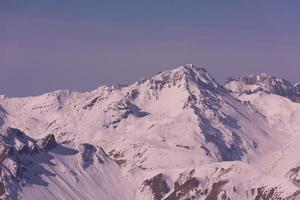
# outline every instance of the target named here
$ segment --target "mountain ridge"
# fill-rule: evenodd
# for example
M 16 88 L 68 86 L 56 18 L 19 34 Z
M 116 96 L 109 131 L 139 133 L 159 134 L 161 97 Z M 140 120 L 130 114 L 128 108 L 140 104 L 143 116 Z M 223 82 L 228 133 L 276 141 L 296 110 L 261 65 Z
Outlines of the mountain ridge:
M 96 199 L 96 195 L 108 200 L 117 199 L 122 195 L 126 199 L 148 200 L 173 199 L 299 199 L 299 194 L 297 165 L 298 160 L 292 156 L 297 153 L 296 142 L 300 139 L 296 133 L 298 123 L 292 121 L 296 115 L 290 116 L 272 108 L 273 103 L 288 103 L 286 114 L 292 109 L 295 113 L 300 108 L 296 102 L 288 102 L 284 95 L 275 95 L 262 90 L 249 93 L 234 93 L 228 85 L 221 85 L 204 69 L 189 64 L 165 71 L 127 86 L 102 86 L 89 92 L 74 92 L 67 90 L 59 90 L 34 97 L 14 98 L 0 98 L 0 124 L 3 138 L 1 142 L 3 159 L 2 164 L 2 180 L 4 191 L 0 195 L 13 199 L 45 198 L 52 199 Z M 8 130 L 14 130 L 23 133 L 16 137 Z M 6 137 L 15 138 L 15 143 L 7 142 Z M 24 138 L 28 137 L 35 145 L 29 144 Z M 9 154 L 5 153 L 6 145 L 11 149 Z M 23 149 L 37 149 L 35 153 Z M 79 191 L 75 188 L 80 187 L 83 189 Z M 29 196 L 34 192 L 36 197 Z M 270 105 L 268 109 L 264 109 L 266 105 Z M 12 173 L 16 179 L 10 178 Z M 280 124 L 275 120 L 281 120 Z M 110 173 L 109 168 L 114 169 Z M 287 143 L 282 141 L 288 139 Z
M 262 74 L 257 74 L 245 75 L 240 77 L 236 79 L 232 78 L 228 78 L 228 79 L 225 84 L 225 87 L 232 92 L 239 93 L 239 94 L 246 93 L 255 93 L 261 91 L 272 94 L 274 94 L 282 96 L 287 97 L 293 101 L 298 102 L 300 101 L 300 87 L 299 83 L 293 84 L 295 85 L 292 84 L 288 81 L 282 78 L 280 78 L 264 73 L 260 73 Z

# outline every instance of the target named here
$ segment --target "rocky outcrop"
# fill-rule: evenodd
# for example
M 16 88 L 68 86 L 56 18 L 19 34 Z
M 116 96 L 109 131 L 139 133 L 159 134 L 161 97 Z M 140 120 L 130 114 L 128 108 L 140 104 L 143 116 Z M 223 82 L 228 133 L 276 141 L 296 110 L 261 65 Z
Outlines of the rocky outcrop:
M 221 87 L 214 79 L 214 78 L 210 76 L 204 68 L 201 68 L 191 64 L 187 64 L 183 66 L 181 66 L 173 70 L 167 70 L 159 73 L 153 77 L 145 80 L 151 90 L 158 91 L 165 87 L 180 86 L 187 86 L 188 82 L 194 82 L 200 86 L 206 89 L 213 89 L 213 90 Z
M 198 187 L 200 183 L 198 179 L 194 177 L 191 177 L 181 184 L 174 188 L 175 190 L 164 200 L 172 200 L 177 199 L 175 200 L 188 199 L 196 199 L 204 195 L 204 192 L 199 189 L 198 188 Z
M 84 143 L 80 145 L 79 149 L 82 163 L 82 167 L 85 169 L 92 165 L 92 163 L 93 165 L 95 160 L 99 162 L 98 163 L 102 164 L 106 164 L 110 159 L 109 157 L 104 150 L 100 147 L 95 147 L 94 145 L 86 143 Z
M 231 91 L 234 92 L 242 94 L 244 93 L 248 94 L 252 94 L 261 91 L 270 94 L 274 94 L 289 98 L 290 99 L 295 102 L 300 102 L 300 83 L 293 85 L 288 81 L 282 78 L 278 78 L 274 76 L 267 74 L 262 73 L 264 74 L 241 76 L 242 77 L 236 79 L 232 78 L 228 78 L 228 79 L 225 84 L 225 87 Z
M 293 193 L 294 194 L 287 196 L 289 197 L 284 198 L 284 200 L 299 200 L 300 198 L 300 190 L 297 191 Z
M 1 127 L 4 123 L 7 113 L 8 114 L 4 108 L 0 105 L 0 129 Z
M 36 141 L 32 138 L 28 136 L 23 132 L 19 129 L 10 127 L 6 128 L 1 130 L 0 141 L 3 145 L 10 147 L 10 149 L 14 149 L 16 152 L 21 153 L 33 153 L 38 151 Z
M 144 181 L 140 190 L 143 192 L 146 190 L 150 190 L 153 196 L 153 200 L 160 200 L 170 191 L 170 187 L 169 187 L 163 174 L 161 173 L 153 177 Z
M 53 134 L 50 134 L 48 135 L 42 139 L 38 140 L 37 144 L 40 149 L 48 151 L 55 147 L 57 144 L 55 137 Z
M 92 163 L 93 165 L 94 159 L 94 155 L 96 151 L 96 149 L 93 145 L 85 143 L 83 144 L 81 144 L 80 149 L 79 147 L 81 156 L 82 163 L 82 167 L 85 168 L 89 167 Z
M 223 190 L 223 187 L 230 181 L 226 180 L 221 180 L 219 181 L 218 181 L 214 183 L 213 183 L 212 187 L 210 191 L 206 197 L 205 200 L 213 200 L 218 199 L 221 195 L 221 199 L 224 200 L 230 200 L 230 199 L 226 194 L 226 190 Z
M 287 177 L 295 184 L 299 187 L 300 187 L 300 166 L 296 166 L 298 167 L 295 167 L 289 170 L 287 174 Z

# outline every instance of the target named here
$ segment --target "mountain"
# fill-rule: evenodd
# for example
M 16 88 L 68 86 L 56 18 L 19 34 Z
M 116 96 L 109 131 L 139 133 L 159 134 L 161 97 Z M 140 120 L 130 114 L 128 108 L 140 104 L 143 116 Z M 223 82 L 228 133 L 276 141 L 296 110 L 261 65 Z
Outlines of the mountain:
M 262 91 L 266 93 L 279 95 L 291 99 L 291 100 L 296 102 L 300 102 L 300 83 L 295 83 L 297 84 L 293 85 L 288 81 L 282 78 L 278 78 L 268 74 L 263 73 L 261 74 L 254 75 L 254 74 L 242 76 L 240 78 L 236 79 L 232 78 L 228 78 L 226 85 L 226 87 L 232 91 L 233 92 L 242 94 L 243 93 L 252 94 L 257 92 Z
M 61 199 L 92 200 L 96 199 L 111 200 L 123 199 L 128 200 L 205 200 L 220 199 L 224 200 L 247 199 L 280 199 L 295 200 L 300 198 L 300 160 L 297 156 L 300 138 L 299 133 L 300 106 L 296 97 L 299 87 L 270 76 L 234 79 L 224 85 L 219 84 L 206 70 L 189 64 L 161 72 L 149 78 L 144 79 L 127 86 L 102 86 L 92 91 L 83 93 L 64 90 L 56 91 L 34 97 L 12 98 L 0 95 L 0 120 L 1 134 L 0 157 L 1 167 L 0 194 L 2 199 Z M 269 82 L 294 93 L 281 93 L 269 87 Z

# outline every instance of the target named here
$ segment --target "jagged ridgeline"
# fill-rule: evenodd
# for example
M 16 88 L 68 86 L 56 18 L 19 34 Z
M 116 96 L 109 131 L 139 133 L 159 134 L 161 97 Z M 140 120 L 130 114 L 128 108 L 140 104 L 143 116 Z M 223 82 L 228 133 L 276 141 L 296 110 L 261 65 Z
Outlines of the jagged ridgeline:
M 130 85 L 102 86 L 93 91 L 81 93 L 66 90 L 50 92 L 36 97 L 14 98 L 0 96 L 0 122 L 1 132 L 0 155 L 1 167 L 0 194 L 2 199 L 25 199 L 110 200 L 211 200 L 215 199 L 230 200 L 246 199 L 253 200 L 277 199 L 296 200 L 300 198 L 300 176 L 298 152 L 300 111 L 299 96 L 299 84 L 292 85 L 289 81 L 264 74 L 245 76 L 235 79 L 231 78 L 225 85 L 219 84 L 205 69 L 192 65 L 186 65 L 161 72 L 149 78 L 140 80 Z

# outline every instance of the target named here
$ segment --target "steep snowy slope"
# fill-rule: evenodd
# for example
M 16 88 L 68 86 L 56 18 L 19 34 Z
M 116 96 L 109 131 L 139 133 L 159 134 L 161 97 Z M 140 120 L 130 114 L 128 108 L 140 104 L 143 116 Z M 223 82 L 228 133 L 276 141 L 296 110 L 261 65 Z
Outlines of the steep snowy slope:
M 272 94 L 262 91 L 258 91 L 251 94 L 247 94 L 243 93 L 242 94 L 236 93 L 235 94 L 239 99 L 246 102 L 250 102 L 259 112 L 263 114 L 268 122 L 273 128 L 282 132 L 282 138 L 281 147 L 278 151 L 270 152 L 268 156 L 265 156 L 261 162 L 263 163 L 263 170 L 269 172 L 270 174 L 284 176 L 289 177 L 295 184 L 299 186 L 299 177 L 300 162 L 297 156 L 299 152 L 300 134 L 299 135 L 300 129 L 300 104 L 292 101 L 291 99 L 280 96 L 281 95 Z M 229 84 L 225 87 L 230 87 L 233 85 Z
M 298 159 L 300 138 L 300 104 L 292 101 L 296 99 L 289 96 L 286 96 L 281 93 L 277 94 L 276 93 L 272 94 L 268 91 L 260 90 L 250 93 L 239 93 L 236 89 L 240 91 L 244 90 L 242 86 L 232 82 L 225 86 L 232 91 L 235 91 L 234 95 L 242 101 L 251 103 L 259 112 L 263 114 L 265 118 L 273 128 L 282 132 L 282 135 L 278 135 L 275 137 L 282 138 L 281 144 L 281 148 L 274 152 L 270 151 L 263 159 L 257 159 L 258 165 L 262 166 L 262 170 L 271 174 L 274 176 L 288 177 L 295 185 L 300 186 L 300 160 Z M 298 84 L 294 86 L 296 92 L 297 90 Z
M 138 81 L 130 86 L 103 86 L 91 92 L 82 93 L 67 91 L 56 91 L 35 97 L 17 98 L 9 98 L 4 96 L 0 97 L 0 125 L 2 130 L 1 157 L 2 185 L 0 185 L 0 193 L 10 199 L 135 199 L 139 200 L 148 199 L 272 199 L 280 198 L 297 199 L 300 192 L 297 180 L 298 175 L 296 163 L 300 160 L 294 157 L 287 158 L 288 164 L 281 164 L 283 150 L 289 143 L 283 142 L 285 138 L 296 138 L 296 123 L 289 120 L 275 127 L 271 117 L 266 117 L 266 111 L 254 99 L 252 104 L 245 103 L 242 96 L 236 98 L 214 80 L 204 69 L 191 65 L 187 65 L 162 72 L 150 78 Z M 290 102 L 296 114 L 298 109 L 298 103 Z M 251 99 L 253 93 L 244 96 Z M 289 132 L 283 128 L 290 126 Z M 292 153 L 297 153 L 296 145 Z M 273 160 L 275 153 L 277 161 Z

